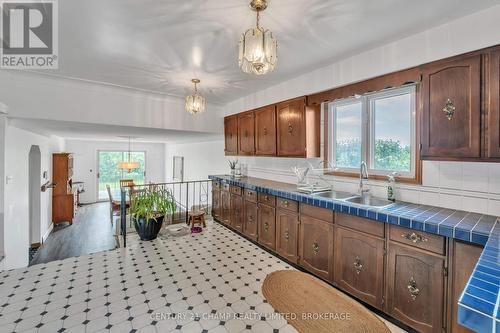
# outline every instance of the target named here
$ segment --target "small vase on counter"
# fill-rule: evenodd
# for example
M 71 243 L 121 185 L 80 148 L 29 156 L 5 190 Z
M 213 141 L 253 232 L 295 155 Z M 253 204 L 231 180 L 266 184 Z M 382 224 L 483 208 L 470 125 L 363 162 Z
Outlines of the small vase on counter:
M 396 190 L 395 185 L 396 181 L 395 178 L 397 174 L 397 172 L 393 172 L 386 177 L 388 177 L 387 192 L 387 199 L 390 201 L 395 202 L 396 200 Z

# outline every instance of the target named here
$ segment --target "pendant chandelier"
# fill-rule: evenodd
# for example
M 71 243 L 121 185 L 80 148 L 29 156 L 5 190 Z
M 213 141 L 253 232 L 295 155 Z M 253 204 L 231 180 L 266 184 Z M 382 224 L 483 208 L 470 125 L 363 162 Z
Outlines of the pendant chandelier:
M 185 110 L 189 113 L 193 114 L 197 114 L 201 113 L 205 111 L 205 104 L 206 106 L 205 98 L 199 94 L 197 88 L 197 84 L 201 82 L 200 81 L 199 79 L 193 79 L 190 81 L 194 84 L 195 90 L 193 94 L 186 97 L 185 106 Z
M 257 12 L 256 27 L 248 30 L 241 36 L 239 44 L 239 67 L 246 73 L 252 73 L 258 75 L 263 75 L 274 70 L 277 64 L 277 41 L 274 37 L 271 31 L 263 29 L 260 25 L 260 12 L 267 8 L 267 0 L 253 0 L 250 4 L 251 9 Z
M 123 161 L 118 163 L 118 168 L 123 170 L 127 170 L 129 173 L 133 170 L 137 169 L 140 167 L 140 163 L 135 161 L 132 161 L 131 158 L 131 141 L 130 143 L 131 137 L 128 137 L 128 159 L 127 161 Z

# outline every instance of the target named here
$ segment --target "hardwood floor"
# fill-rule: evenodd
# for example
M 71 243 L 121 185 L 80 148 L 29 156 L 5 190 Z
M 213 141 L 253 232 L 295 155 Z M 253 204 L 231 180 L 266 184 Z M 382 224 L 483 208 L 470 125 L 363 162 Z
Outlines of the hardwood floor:
M 58 224 L 38 251 L 29 266 L 52 261 L 93 253 L 106 250 L 114 249 L 116 245 L 114 234 L 114 226 L 111 225 L 109 219 L 109 202 L 92 204 L 80 207 L 73 223 L 71 226 L 67 223 Z

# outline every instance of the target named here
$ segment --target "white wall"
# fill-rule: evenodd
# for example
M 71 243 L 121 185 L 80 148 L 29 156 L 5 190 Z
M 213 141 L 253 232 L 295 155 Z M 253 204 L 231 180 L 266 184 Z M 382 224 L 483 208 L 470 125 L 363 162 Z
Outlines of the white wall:
M 7 120 L 6 115 L 2 113 L 1 104 L 0 102 L 0 272 L 3 268 L 3 262 L 1 259 L 4 255 L 4 204 L 5 170 L 5 140 L 6 134 Z
M 295 97 L 317 92 L 359 81 L 440 59 L 490 46 L 500 43 L 500 5 L 482 11 L 431 29 L 353 56 L 239 99 L 226 105 L 226 114 L 232 114 Z M 478 163 L 434 162 L 426 161 L 423 165 L 423 186 L 399 185 L 398 195 L 400 200 L 487 213 L 500 216 L 500 163 Z M 241 157 L 240 162 L 248 164 L 249 175 L 288 182 L 296 182 L 290 167 L 304 162 L 304 159 Z M 356 191 L 357 179 L 341 177 L 328 177 L 337 190 Z M 385 183 L 371 181 L 372 191 L 378 196 L 385 196 Z M 318 163 L 319 159 L 311 159 L 314 164 Z
M 28 262 L 29 234 L 29 186 L 28 157 L 31 146 L 36 145 L 40 146 L 42 172 L 47 171 L 48 175 L 47 179 L 42 179 L 42 183 L 51 178 L 51 152 L 64 151 L 64 141 L 56 137 L 46 137 L 11 126 L 7 126 L 5 140 L 5 177 L 10 180 L 5 184 L 4 210 L 4 240 L 5 256 L 4 269 L 11 269 L 26 266 Z M 40 238 L 46 236 L 51 226 L 51 190 L 41 193 L 41 199 Z
M 83 140 L 66 140 L 66 150 L 74 154 L 74 181 L 84 181 L 86 192 L 81 195 L 80 200 L 83 203 L 91 203 L 97 201 L 97 154 L 99 150 L 128 151 L 128 142 L 87 141 Z M 165 151 L 163 143 L 153 143 L 131 142 L 131 151 L 146 151 L 146 182 L 163 182 L 165 179 Z
M 200 180 L 207 179 L 208 175 L 229 173 L 229 168 L 227 163 L 227 159 L 224 155 L 224 141 L 222 140 L 215 141 L 194 143 L 174 144 L 165 144 L 165 152 L 166 162 L 165 164 L 167 181 L 172 181 L 173 173 L 173 156 L 184 156 L 184 180 Z

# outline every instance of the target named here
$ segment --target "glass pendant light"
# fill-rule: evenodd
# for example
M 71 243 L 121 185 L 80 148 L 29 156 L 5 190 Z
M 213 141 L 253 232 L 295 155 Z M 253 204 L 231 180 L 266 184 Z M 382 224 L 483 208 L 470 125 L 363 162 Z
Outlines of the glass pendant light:
M 127 161 L 123 161 L 118 163 L 118 168 L 120 169 L 127 170 L 129 174 L 132 170 L 138 169 L 140 167 L 140 163 L 135 161 L 132 161 L 131 158 L 131 141 L 130 143 L 131 137 L 128 137 L 128 159 Z
M 252 0 L 250 6 L 257 14 L 256 27 L 248 30 L 242 35 L 239 44 L 239 65 L 243 72 L 248 73 L 252 73 L 258 75 L 263 75 L 274 70 L 277 64 L 277 41 L 274 37 L 271 31 L 263 29 L 260 25 L 260 12 L 267 8 L 267 0 Z
M 201 113 L 205 111 L 206 101 L 205 103 L 205 98 L 201 96 L 198 92 L 197 88 L 197 84 L 201 82 L 199 79 L 192 79 L 191 82 L 194 83 L 195 89 L 194 93 L 193 94 L 186 97 L 185 106 L 185 110 L 189 113 L 193 114 L 197 114 Z

